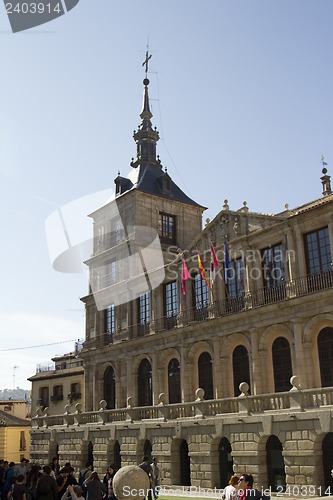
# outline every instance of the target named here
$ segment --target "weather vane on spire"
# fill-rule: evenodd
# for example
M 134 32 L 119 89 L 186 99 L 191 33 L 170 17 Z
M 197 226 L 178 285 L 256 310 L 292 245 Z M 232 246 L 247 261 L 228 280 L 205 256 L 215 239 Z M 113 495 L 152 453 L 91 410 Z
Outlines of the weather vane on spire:
M 149 55 L 148 52 L 148 46 L 147 48 L 145 61 L 142 64 L 142 66 L 145 66 L 145 70 L 146 76 L 147 78 L 148 68 L 148 61 L 151 59 L 152 55 Z
M 327 166 L 327 162 L 325 162 L 325 158 L 323 154 L 321 157 L 321 160 L 323 167 Z

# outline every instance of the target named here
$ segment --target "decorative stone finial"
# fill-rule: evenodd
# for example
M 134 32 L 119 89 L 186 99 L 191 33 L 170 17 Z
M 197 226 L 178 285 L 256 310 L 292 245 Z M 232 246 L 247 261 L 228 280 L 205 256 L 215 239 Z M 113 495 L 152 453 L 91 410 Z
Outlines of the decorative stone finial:
M 196 397 L 196 401 L 203 401 L 205 393 L 204 389 L 200 388 L 198 388 L 195 393 Z
M 223 210 L 229 210 L 228 200 L 226 198 L 224 201 Z
M 249 384 L 245 382 L 243 382 L 239 384 L 239 390 L 241 391 L 242 395 L 247 396 L 248 394 L 249 388 Z
M 100 411 L 102 411 L 106 409 L 107 405 L 107 404 L 106 400 L 102 399 L 99 404 L 100 408 Z

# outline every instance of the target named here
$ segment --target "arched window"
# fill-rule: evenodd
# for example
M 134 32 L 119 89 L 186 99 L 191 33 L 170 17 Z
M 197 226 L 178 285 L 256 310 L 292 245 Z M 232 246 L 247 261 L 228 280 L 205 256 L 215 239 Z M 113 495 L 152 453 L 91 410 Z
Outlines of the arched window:
M 88 459 L 87 461 L 91 463 L 93 466 L 94 461 L 93 450 L 93 446 L 92 442 L 89 442 L 88 447 L 87 457 Z
M 181 403 L 181 395 L 180 372 L 180 366 L 179 361 L 175 358 L 170 360 L 168 367 L 168 382 L 169 402 L 170 404 L 175 403 Z
M 121 460 L 120 445 L 118 441 L 116 441 L 114 445 L 114 462 L 116 471 L 118 471 L 121 467 Z
M 214 398 L 213 387 L 213 381 L 212 360 L 211 356 L 208 352 L 204 352 L 200 354 L 198 361 L 198 369 L 199 387 L 205 390 L 204 399 L 208 400 Z
M 324 482 L 325 490 L 329 488 L 332 494 L 333 488 L 333 479 L 331 475 L 331 471 L 333 462 L 333 433 L 331 432 L 324 437 L 322 444 L 322 456 L 323 464 Z
M 103 397 L 107 403 L 107 409 L 115 409 L 115 375 L 113 367 L 109 366 L 105 371 L 104 376 L 104 395 Z
M 220 488 L 226 487 L 229 483 L 230 478 L 233 474 L 233 461 L 231 453 L 232 452 L 231 445 L 227 438 L 222 438 L 219 445 L 219 460 L 220 482 Z
M 245 346 L 239 345 L 234 349 L 233 354 L 233 368 L 234 390 L 234 396 L 240 395 L 239 385 L 243 382 L 246 382 L 251 388 L 250 380 L 250 376 L 249 361 L 248 352 Z
M 147 359 L 141 360 L 138 370 L 138 406 L 152 406 L 152 382 L 151 367 L 150 363 Z
M 320 331 L 317 340 L 319 360 L 321 377 L 321 383 L 322 387 L 333 386 L 333 328 L 327 327 Z
M 180 478 L 181 483 L 180 484 L 184 486 L 190 486 L 191 484 L 190 462 L 189 452 L 188 447 L 186 440 L 182 440 L 180 447 Z
M 268 485 L 272 491 L 277 492 L 281 488 L 285 489 L 286 483 L 285 465 L 282 452 L 283 450 L 282 444 L 276 435 L 271 435 L 268 439 L 266 445 L 266 459 L 267 471 Z
M 152 446 L 150 441 L 149 440 L 145 440 L 143 452 L 143 455 L 147 456 L 150 464 L 152 463 Z
M 291 389 L 290 379 L 292 375 L 292 366 L 290 349 L 290 345 L 288 341 L 285 337 L 279 337 L 273 342 L 272 349 L 273 367 L 275 388 L 275 392 L 288 391 Z

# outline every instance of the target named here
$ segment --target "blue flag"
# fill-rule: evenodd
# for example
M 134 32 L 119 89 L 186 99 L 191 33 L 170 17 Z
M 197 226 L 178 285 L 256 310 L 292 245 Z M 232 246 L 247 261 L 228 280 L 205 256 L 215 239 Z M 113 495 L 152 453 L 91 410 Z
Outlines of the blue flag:
M 228 274 L 230 259 L 227 245 L 228 244 L 224 243 L 224 276 L 225 284 L 229 283 L 228 282 Z

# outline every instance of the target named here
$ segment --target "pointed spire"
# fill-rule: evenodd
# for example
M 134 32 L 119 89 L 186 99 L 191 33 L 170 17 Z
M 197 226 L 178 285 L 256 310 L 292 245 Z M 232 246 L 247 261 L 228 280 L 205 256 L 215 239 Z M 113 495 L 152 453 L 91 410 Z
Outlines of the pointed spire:
M 136 132 L 135 130 L 133 136 L 137 146 L 137 156 L 136 160 L 131 162 L 131 166 L 135 168 L 139 166 L 142 163 L 153 164 L 160 167 L 160 162 L 156 157 L 156 144 L 159 139 L 159 134 L 157 130 L 152 127 L 151 119 L 153 115 L 150 109 L 149 96 L 148 90 L 149 80 L 147 77 L 148 67 L 148 62 L 152 56 L 148 54 L 148 49 L 146 53 L 146 58 L 143 64 L 145 67 L 146 76 L 143 81 L 144 88 L 142 109 L 140 114 L 141 122 Z

